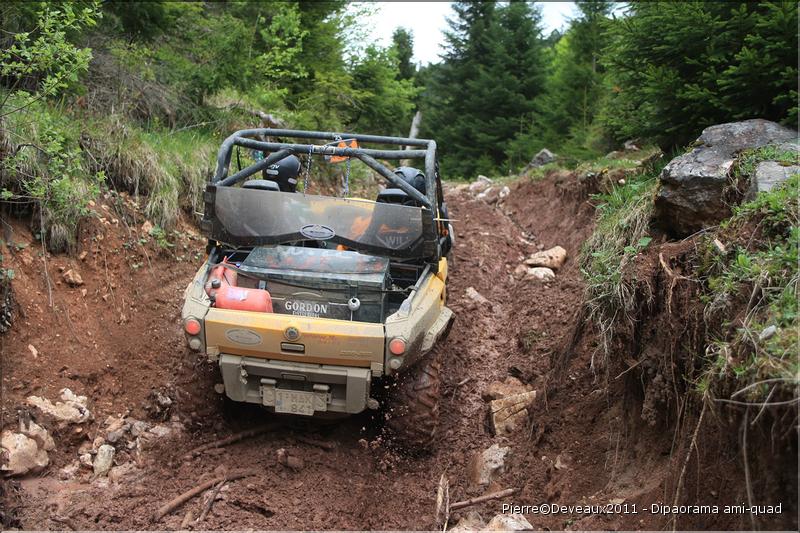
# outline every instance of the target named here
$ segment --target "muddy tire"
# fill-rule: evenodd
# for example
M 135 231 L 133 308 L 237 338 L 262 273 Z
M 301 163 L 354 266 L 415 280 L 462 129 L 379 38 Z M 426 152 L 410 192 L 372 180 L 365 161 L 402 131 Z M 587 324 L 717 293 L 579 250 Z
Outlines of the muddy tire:
M 386 427 L 393 440 L 400 448 L 413 453 L 421 453 L 431 450 L 437 431 L 439 419 L 440 384 L 440 364 L 435 354 L 430 354 L 412 368 L 400 375 L 392 388 L 388 401 L 389 411 L 387 415 Z

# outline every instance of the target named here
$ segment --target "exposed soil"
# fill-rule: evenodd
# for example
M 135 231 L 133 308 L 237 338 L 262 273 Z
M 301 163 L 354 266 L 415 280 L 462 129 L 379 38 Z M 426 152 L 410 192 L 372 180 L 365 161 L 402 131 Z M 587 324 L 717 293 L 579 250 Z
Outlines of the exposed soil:
M 4 526 L 31 529 L 178 529 L 188 510 L 199 517 L 205 500 L 198 496 L 156 522 L 151 513 L 183 491 L 226 472 L 249 471 L 254 475 L 227 483 L 198 529 L 432 529 L 437 486 L 442 473 L 449 479 L 451 502 L 472 497 L 467 478 L 469 458 L 496 442 L 512 447 L 505 471 L 488 491 L 517 486 L 521 492 L 503 502 L 518 504 L 636 504 L 639 514 L 525 514 L 536 529 L 660 529 L 673 526 L 673 516 L 643 512 L 653 504 L 673 504 L 676 472 L 683 463 L 686 448 L 679 445 L 695 427 L 688 419 L 676 431 L 667 416 L 652 425 L 641 417 L 643 400 L 627 380 L 591 373 L 588 362 L 597 347 L 592 334 L 581 335 L 563 373 L 556 378 L 551 367 L 574 336 L 584 291 L 576 259 L 582 243 L 592 231 L 594 210 L 588 202 L 588 191 L 567 173 L 536 182 L 516 182 L 507 201 L 495 208 L 456 188 L 448 191 L 448 205 L 458 233 L 447 297 L 458 319 L 441 351 L 443 390 L 440 430 L 432 453 L 418 458 L 400 454 L 382 437 L 380 417 L 369 414 L 333 421 L 283 419 L 254 408 L 227 404 L 213 389 L 219 378 L 214 367 L 186 348 L 178 322 L 183 290 L 202 261 L 204 242 L 190 224 L 184 222 L 172 248 L 164 250 L 151 241 L 140 244 L 142 220 L 125 198 L 108 197 L 95 208 L 99 216 L 84 225 L 77 253 L 87 252 L 86 257 L 48 256 L 47 265 L 52 286 L 52 307 L 37 243 L 23 223 L 14 223 L 13 242 L 28 245 L 5 252 L 17 274 L 14 285 L 17 307 L 13 329 L 2 337 L 2 428 L 13 428 L 29 394 L 56 400 L 62 387 L 87 396 L 94 419 L 81 425 L 52 429 L 57 445 L 48 468 L 37 477 L 0 481 Z M 131 462 L 136 468 L 114 480 L 92 479 L 88 468 L 63 481 L 58 470 L 76 461 L 79 447 L 99 436 L 108 415 L 125 415 L 144 420 L 167 419 L 172 432 L 138 452 L 118 447 L 117 464 Z M 740 504 L 745 500 L 738 455 L 714 432 L 688 467 L 679 503 Z M 486 404 L 480 395 L 489 383 L 513 375 L 543 393 L 527 427 L 510 438 L 493 436 L 486 422 Z M 516 279 L 512 271 L 537 245 L 566 247 L 569 257 L 554 281 L 546 283 Z M 682 514 L 674 525 L 681 529 L 750 528 L 750 519 L 742 515 Z M 188 460 L 184 456 L 191 448 L 276 420 L 282 427 Z M 59 268 L 78 270 L 85 285 L 72 288 L 62 281 Z M 486 521 L 502 510 L 500 500 L 473 507 Z M 290 469 L 277 461 L 280 448 L 303 461 L 301 469 Z M 481 306 L 464 295 L 467 287 L 473 287 L 491 303 Z M 166 413 L 158 408 L 155 393 L 171 398 L 174 404 Z M 772 527 L 792 527 L 793 517 L 782 516 Z M 307 442 L 309 438 L 335 444 L 331 451 Z M 464 512 L 451 515 L 453 524 Z

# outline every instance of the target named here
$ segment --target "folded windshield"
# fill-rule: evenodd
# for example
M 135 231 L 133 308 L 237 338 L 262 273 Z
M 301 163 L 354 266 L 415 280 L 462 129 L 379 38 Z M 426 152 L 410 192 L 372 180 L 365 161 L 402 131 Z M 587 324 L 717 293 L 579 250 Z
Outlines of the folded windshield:
M 212 185 L 208 187 L 204 229 L 211 239 L 235 246 L 252 246 L 310 241 L 341 244 L 351 249 L 400 258 L 430 258 L 436 255 L 436 238 L 431 211 L 423 208 L 363 200 L 339 198 Z

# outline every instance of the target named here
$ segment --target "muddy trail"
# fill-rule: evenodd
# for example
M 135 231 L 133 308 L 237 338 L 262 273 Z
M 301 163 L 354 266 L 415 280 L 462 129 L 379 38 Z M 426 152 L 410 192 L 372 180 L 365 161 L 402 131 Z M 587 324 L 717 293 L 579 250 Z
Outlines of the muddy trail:
M 486 521 L 501 511 L 501 504 L 601 504 L 623 502 L 643 507 L 673 500 L 665 485 L 672 462 L 673 434 L 628 417 L 621 387 L 591 373 L 588 362 L 595 348 L 590 336 L 582 340 L 572 359 L 562 366 L 556 364 L 579 319 L 583 288 L 576 257 L 592 229 L 594 213 L 587 194 L 569 174 L 557 174 L 540 181 L 513 183 L 509 197 L 495 206 L 479 200 L 462 187 L 450 187 L 447 194 L 458 237 L 452 260 L 447 300 L 458 318 L 441 352 L 444 379 L 440 430 L 433 452 L 418 458 L 399 453 L 382 437 L 379 416 L 370 414 L 333 421 L 300 421 L 272 416 L 258 409 L 231 405 L 213 390 L 219 378 L 212 365 L 186 349 L 178 321 L 183 290 L 202 261 L 204 242 L 192 225 L 184 224 L 169 246 L 139 240 L 143 221 L 125 196 L 108 196 L 94 207 L 97 216 L 83 226 L 76 257 L 48 256 L 50 293 L 36 241 L 23 223 L 14 224 L 10 260 L 17 274 L 14 284 L 18 312 L 12 330 L 2 337 L 2 428 L 15 428 L 19 417 L 29 416 L 24 401 L 30 394 L 56 400 L 64 387 L 88 398 L 91 421 L 63 426 L 46 424 L 56 442 L 47 468 L 38 476 L 2 481 L 3 526 L 28 529 L 407 529 L 426 530 L 436 527 L 434 508 L 440 476 L 448 477 L 450 502 L 506 488 L 519 488 L 517 495 L 451 513 L 451 525 L 473 510 Z M 539 391 L 539 400 L 525 425 L 509 437 L 494 436 L 487 422 L 487 403 L 482 397 L 489 384 L 512 376 Z M 671 526 L 670 517 L 650 514 L 558 514 L 545 516 L 528 513 L 526 517 L 536 529 L 658 529 Z M 544 283 L 514 277 L 514 270 L 529 253 L 556 245 L 566 247 L 569 258 L 554 280 Z M 108 477 L 96 478 L 80 461 L 122 416 L 142 422 L 116 439 L 115 465 Z M 488 487 L 471 487 L 468 475 L 471 457 L 496 443 L 511 448 L 503 470 Z M 153 512 L 180 494 L 215 477 L 242 472 L 251 474 L 199 495 L 157 520 Z M 266 432 L 193 456 L 186 454 L 194 448 L 267 423 Z M 678 522 L 678 528 L 737 527 L 723 518 L 701 515 Z M 73 287 L 63 280 L 67 271 L 80 272 L 83 284 Z M 282 452 L 299 459 L 295 469 L 284 466 L 277 458 Z M 489 301 L 480 304 L 466 294 L 470 286 Z

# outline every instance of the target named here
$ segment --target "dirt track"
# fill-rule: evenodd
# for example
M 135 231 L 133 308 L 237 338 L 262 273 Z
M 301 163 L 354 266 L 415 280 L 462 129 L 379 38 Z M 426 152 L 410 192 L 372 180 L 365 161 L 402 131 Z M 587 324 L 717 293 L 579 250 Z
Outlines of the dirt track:
M 85 261 L 56 256 L 48 261 L 52 280 L 60 279 L 58 266 L 77 267 L 85 282 L 86 296 L 62 283 L 54 287 L 55 309 L 48 308 L 48 293 L 32 237 L 18 224 L 14 240 L 33 243 L 14 255 L 19 312 L 13 330 L 3 338 L 3 427 L 14 427 L 25 397 L 33 394 L 55 399 L 63 386 L 88 396 L 94 419 L 77 430 L 74 426 L 54 431 L 57 446 L 48 469 L 39 477 L 4 483 L 5 526 L 29 529 L 178 529 L 188 510 L 198 517 L 204 500 L 197 497 L 155 523 L 149 515 L 162 504 L 204 480 L 229 471 L 251 470 L 253 476 L 228 483 L 199 529 L 432 529 L 436 484 L 443 473 L 449 478 L 451 501 L 468 498 L 467 466 L 472 455 L 499 441 L 512 447 L 506 472 L 490 490 L 518 486 L 521 492 L 505 502 L 522 503 L 600 504 L 619 499 L 642 506 L 657 502 L 672 503 L 663 486 L 669 466 L 672 434 L 629 422 L 618 386 L 607 389 L 588 369 L 592 339 L 584 340 L 560 382 L 551 371 L 551 361 L 572 334 L 583 294 L 576 258 L 581 242 L 591 233 L 593 210 L 573 180 L 557 176 L 544 181 L 514 186 L 511 197 L 498 210 L 464 192 L 447 193 L 458 236 L 448 293 L 449 304 L 459 317 L 442 352 L 445 381 L 440 434 L 433 454 L 417 459 L 396 455 L 380 437 L 380 423 L 366 415 L 326 424 L 286 421 L 283 428 L 190 460 L 181 457 L 196 446 L 276 418 L 257 409 L 228 407 L 212 389 L 217 378 L 212 367 L 186 349 L 178 323 L 181 292 L 199 264 L 203 241 L 187 226 L 175 250 L 160 254 L 153 246 L 123 245 L 137 240 L 123 225 L 93 221 L 82 230 Z M 128 415 L 151 422 L 154 390 L 173 398 L 172 433 L 140 452 L 120 451 L 116 463 L 132 462 L 137 467 L 115 481 L 91 480 L 86 468 L 67 481 L 59 479 L 59 470 L 76 460 L 78 447 L 98 436 L 108 415 Z M 544 393 L 528 427 L 510 439 L 493 437 L 485 423 L 486 405 L 480 395 L 489 382 L 514 375 Z M 661 529 L 669 522 L 663 515 L 527 515 L 535 528 Z M 547 284 L 513 279 L 512 271 L 537 244 L 565 246 L 570 258 L 555 280 Z M 304 467 L 296 472 L 277 463 L 276 452 L 281 447 L 304 460 Z M 698 518 L 678 527 L 728 527 L 735 524 Z M 487 520 L 500 511 L 500 501 L 474 507 Z M 464 295 L 471 285 L 492 303 L 480 307 Z M 309 437 L 336 443 L 331 452 L 301 441 Z M 27 345 L 36 347 L 39 357 L 32 359 Z M 106 219 L 121 217 L 101 210 Z

